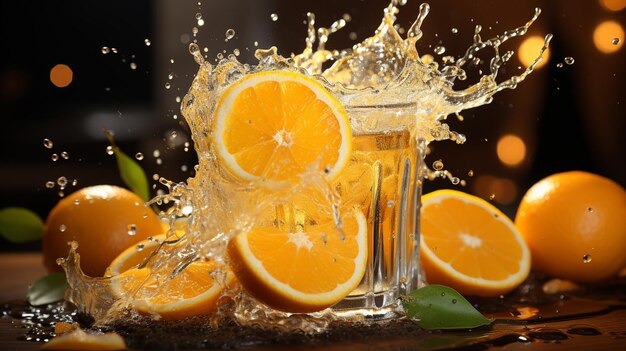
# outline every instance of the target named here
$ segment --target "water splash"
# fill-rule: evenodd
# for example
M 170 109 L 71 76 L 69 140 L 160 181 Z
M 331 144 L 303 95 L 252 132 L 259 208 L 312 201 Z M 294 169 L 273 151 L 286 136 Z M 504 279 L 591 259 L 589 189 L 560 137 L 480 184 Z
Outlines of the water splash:
M 151 275 L 157 283 L 169 279 L 196 259 L 209 259 L 216 263 L 217 271 L 227 271 L 226 246 L 230 238 L 256 225 L 275 224 L 276 209 L 286 204 L 303 203 L 335 219 L 341 233 L 342 197 L 315 166 L 302 175 L 298 185 L 274 188 L 274 196 L 268 197 L 263 179 L 246 183 L 238 181 L 219 163 L 212 145 L 213 129 L 213 114 L 220 96 L 232 84 L 246 75 L 267 70 L 293 71 L 311 76 L 325 86 L 347 109 L 366 107 L 381 109 L 392 106 L 402 106 L 412 110 L 410 137 L 421 141 L 418 145 L 421 151 L 430 141 L 450 139 L 462 144 L 466 137 L 452 130 L 443 122 L 450 113 L 459 116 L 460 111 L 489 103 L 494 94 L 504 89 L 513 89 L 528 76 L 539 62 L 551 39 L 549 34 L 535 61 L 521 73 L 497 82 L 499 71 L 514 54 L 510 51 L 500 54 L 501 45 L 512 38 L 524 35 L 541 12 L 538 8 L 526 24 L 483 41 L 480 26 L 475 27 L 473 42 L 461 58 L 446 58 L 440 64 L 430 55 L 419 56 L 417 47 L 422 34 L 421 27 L 430 10 L 429 4 L 422 4 L 415 20 L 403 37 L 394 23 L 400 7 L 407 0 L 394 0 L 384 9 L 383 18 L 374 35 L 349 49 L 331 50 L 326 48 L 329 36 L 346 26 L 350 19 L 342 18 L 332 23 L 328 28 L 315 26 L 315 15 L 309 12 L 305 47 L 301 54 L 286 58 L 278 54 L 278 48 L 260 49 L 254 53 L 259 62 L 255 65 L 238 62 L 236 55 L 218 56 L 218 63 L 213 65 L 205 60 L 196 41 L 189 45 L 189 52 L 199 66 L 198 72 L 181 104 L 181 110 L 190 128 L 199 162 L 194 168 L 196 175 L 185 183 L 176 183 L 156 177 L 169 193 L 153 198 L 149 204 L 170 206 L 161 215 L 173 229 L 181 219 L 188 223 L 184 237 L 176 236 L 172 228 L 167 237 L 142 265 L 151 268 Z M 74 244 L 67 259 L 60 261 L 67 274 L 70 287 L 67 298 L 78 306 L 79 310 L 93 316 L 97 324 L 104 324 L 132 312 L 131 305 L 132 299 L 144 299 L 158 293 L 158 289 L 139 289 L 121 298 L 114 298 L 111 289 L 111 277 L 95 278 L 85 276 L 80 269 L 77 248 Z M 274 327 L 315 331 L 322 331 L 336 315 L 328 311 L 311 315 L 297 316 L 272 310 L 252 299 L 244 292 L 234 287 L 225 289 L 224 294 L 233 301 L 220 307 L 213 320 L 230 317 L 242 324 L 250 323 Z M 479 81 L 464 89 L 454 90 L 455 82 L 467 80 L 465 66 L 476 61 L 478 53 L 486 48 L 493 51 L 488 74 L 482 75 Z M 351 121 L 354 135 L 379 132 L 387 127 L 372 114 L 373 118 Z M 459 179 L 435 165 L 435 171 L 419 173 L 422 177 L 443 176 L 459 184 Z M 235 32 L 231 29 L 225 33 L 226 40 L 233 39 Z M 326 62 L 334 62 L 328 69 L 322 68 Z

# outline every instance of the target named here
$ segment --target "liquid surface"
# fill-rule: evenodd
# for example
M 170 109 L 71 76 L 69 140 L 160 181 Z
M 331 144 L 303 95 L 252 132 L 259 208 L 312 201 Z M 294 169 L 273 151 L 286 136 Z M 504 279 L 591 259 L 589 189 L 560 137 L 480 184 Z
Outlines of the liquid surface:
M 270 345 L 274 348 L 307 349 L 313 347 L 325 349 L 360 349 L 365 348 L 392 349 L 455 350 L 496 350 L 517 345 L 527 350 L 542 349 L 550 345 L 551 349 L 571 350 L 576 349 L 619 349 L 626 345 L 626 280 L 618 280 L 604 286 L 560 295 L 547 295 L 540 291 L 544 280 L 532 275 L 524 284 L 504 298 L 470 299 L 483 314 L 496 319 L 492 326 L 472 330 L 426 332 L 405 319 L 390 320 L 383 323 L 371 323 L 334 321 L 323 333 L 309 334 L 299 331 L 284 332 L 278 328 L 267 329 L 257 325 L 242 327 L 231 320 L 220 324 L 219 329 L 214 329 L 203 318 L 192 318 L 178 322 L 161 322 L 146 318 L 136 321 L 119 320 L 114 324 L 100 330 L 113 329 L 123 335 L 131 349 L 156 349 L 263 348 Z M 54 323 L 60 321 L 66 322 L 77 321 L 86 329 L 94 320 L 76 313 L 75 307 L 65 302 L 38 307 L 29 306 L 25 301 L 12 301 L 0 305 L 0 326 L 4 334 L 10 332 L 24 342 L 24 348 L 28 349 L 28 342 L 41 342 L 54 336 Z M 38 344 L 31 343 L 36 350 Z

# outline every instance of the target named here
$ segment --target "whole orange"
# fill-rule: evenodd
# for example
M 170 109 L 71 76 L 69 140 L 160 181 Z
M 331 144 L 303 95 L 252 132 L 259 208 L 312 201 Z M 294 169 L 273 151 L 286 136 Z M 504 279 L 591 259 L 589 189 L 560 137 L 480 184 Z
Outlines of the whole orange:
M 551 276 L 583 283 L 597 283 L 616 275 L 626 263 L 626 192 L 623 187 L 611 180 L 595 174 L 578 171 L 571 171 L 552 175 L 543 179 L 530 188 L 523 198 L 517 212 L 515 223 L 531 250 L 533 270 L 546 273 Z
M 115 257 L 131 245 L 152 236 L 160 234 L 163 230 L 158 216 L 149 208 L 145 207 L 142 199 L 130 191 L 119 187 L 106 185 L 100 185 L 81 189 L 59 201 L 49 214 L 44 226 L 43 241 L 43 259 L 45 267 L 50 271 L 58 271 L 62 269 L 56 263 L 56 258 L 68 256 L 69 247 L 68 243 L 74 240 L 79 244 L 78 251 L 81 256 L 81 267 L 84 273 L 91 276 L 102 276 L 105 270 Z

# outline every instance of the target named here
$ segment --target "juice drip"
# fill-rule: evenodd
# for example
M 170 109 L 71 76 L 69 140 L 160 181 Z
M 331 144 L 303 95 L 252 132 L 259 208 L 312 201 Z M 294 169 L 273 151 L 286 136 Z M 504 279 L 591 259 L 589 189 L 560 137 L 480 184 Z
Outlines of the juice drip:
M 220 97 L 227 87 L 246 75 L 267 70 L 295 71 L 313 77 L 326 87 L 346 108 L 403 106 L 412 111 L 413 120 L 407 133 L 421 149 L 431 141 L 450 139 L 462 143 L 465 137 L 450 130 L 443 120 L 450 114 L 489 103 L 496 92 L 514 88 L 530 74 L 549 44 L 551 36 L 546 36 L 545 43 L 534 62 L 519 75 L 497 82 L 496 78 L 500 68 L 512 57 L 512 52 L 500 53 L 500 46 L 509 39 L 525 34 L 540 12 L 536 10 L 532 19 L 522 26 L 487 40 L 480 38 L 481 26 L 476 27 L 473 43 L 459 60 L 448 60 L 441 66 L 428 55 L 420 56 L 416 47 L 422 35 L 421 26 L 431 8 L 426 4 L 421 4 L 417 18 L 403 38 L 394 26 L 399 8 L 406 0 L 393 0 L 384 11 L 383 20 L 373 36 L 349 49 L 328 51 L 326 44 L 329 36 L 346 25 L 346 20 L 335 21 L 329 28 L 315 28 L 315 15 L 308 14 L 308 34 L 303 52 L 290 58 L 280 56 L 276 47 L 256 51 L 257 65 L 241 64 L 234 55 L 220 59 L 216 66 L 206 61 L 195 41 L 188 48 L 200 68 L 181 104 L 181 110 L 190 128 L 199 160 L 195 177 L 184 183 L 160 182 L 170 190 L 168 194 L 154 198 L 151 202 L 173 206 L 161 214 L 173 227 L 183 218 L 188 223 L 183 238 L 177 238 L 171 230 L 168 237 L 144 264 L 150 268 L 157 283 L 169 279 L 197 259 L 211 259 L 217 263 L 217 272 L 228 270 L 225 254 L 226 245 L 231 238 L 255 225 L 274 220 L 269 210 L 293 202 L 307 201 L 335 220 L 340 230 L 342 198 L 315 167 L 304 173 L 297 185 L 273 189 L 273 196 L 267 196 L 267 185 L 261 180 L 244 183 L 234 179 L 219 163 L 212 145 L 213 133 L 213 113 Z M 78 255 L 74 246 L 68 258 L 61 263 L 67 274 L 70 287 L 67 298 L 76 304 L 79 310 L 94 317 L 96 324 L 104 324 L 120 318 L 134 298 L 146 298 L 156 292 L 139 289 L 122 298 L 114 298 L 110 290 L 111 278 L 90 278 L 80 272 Z M 224 294 L 232 297 L 232 302 L 219 308 L 213 319 L 217 324 L 221 317 L 230 317 L 239 323 L 311 331 L 322 331 L 335 316 L 328 311 L 306 316 L 277 312 L 253 300 L 244 293 L 234 288 L 225 290 Z M 486 48 L 493 50 L 489 74 L 483 75 L 478 82 L 462 90 L 454 90 L 454 82 L 466 79 L 465 65 L 475 59 L 478 52 Z M 351 121 L 354 135 L 373 135 L 387 132 L 384 121 L 365 118 Z M 328 69 L 323 69 L 323 63 L 334 62 Z M 421 177 L 428 176 L 428 170 L 419 173 Z

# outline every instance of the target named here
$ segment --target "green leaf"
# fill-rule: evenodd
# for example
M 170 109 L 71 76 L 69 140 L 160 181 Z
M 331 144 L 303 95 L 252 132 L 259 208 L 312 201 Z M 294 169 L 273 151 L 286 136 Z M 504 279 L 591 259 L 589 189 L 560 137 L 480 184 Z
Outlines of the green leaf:
M 442 285 L 430 285 L 414 291 L 402 298 L 402 303 L 408 317 L 419 326 L 425 329 L 469 329 L 491 324 L 494 321 L 485 317 L 472 306 L 463 296 L 453 289 Z
M 129 188 L 139 196 L 146 202 L 149 200 L 149 187 L 147 178 L 145 173 L 141 166 L 134 160 L 115 146 L 114 150 L 121 178 Z
M 0 210 L 0 235 L 10 242 L 19 243 L 23 243 L 33 241 L 38 239 L 41 237 L 43 230 L 43 221 L 38 215 L 29 209 L 16 207 L 8 207 Z
M 68 287 L 64 273 L 55 272 L 38 279 L 32 283 L 27 292 L 27 299 L 30 304 L 35 306 L 42 305 L 62 300 L 64 297 L 65 292 Z

